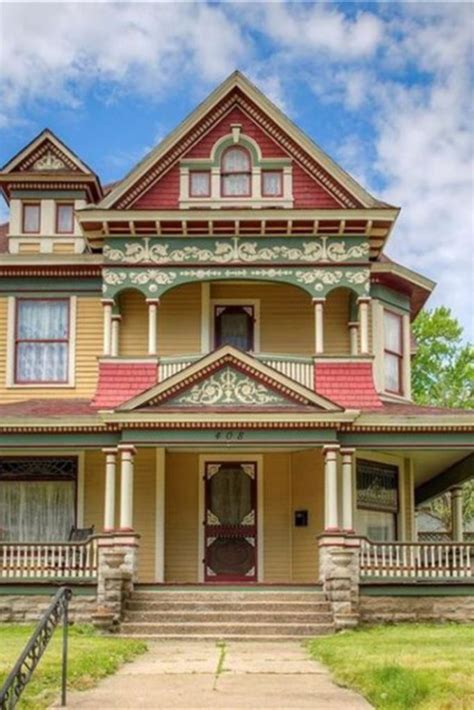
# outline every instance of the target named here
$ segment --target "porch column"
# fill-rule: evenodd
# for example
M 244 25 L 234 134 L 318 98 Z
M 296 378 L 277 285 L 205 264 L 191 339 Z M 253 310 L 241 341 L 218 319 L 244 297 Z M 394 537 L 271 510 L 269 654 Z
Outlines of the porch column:
M 157 315 L 159 303 L 159 299 L 147 299 L 148 309 L 148 355 L 152 356 L 157 354 Z
M 338 514 L 337 481 L 337 454 L 340 447 L 334 446 L 324 447 L 325 473 L 325 532 L 339 531 Z
M 351 355 L 356 356 L 358 353 L 358 322 L 352 321 L 348 323 L 350 339 L 350 351 Z
M 105 489 L 104 512 L 104 532 L 112 532 L 115 528 L 115 491 L 116 469 L 116 464 L 117 450 L 108 448 L 109 449 L 102 449 L 106 456 L 105 469 Z
M 315 355 L 322 355 L 324 351 L 324 307 L 325 299 L 313 299 L 314 308 L 315 312 Z
M 121 458 L 121 489 L 120 512 L 120 531 L 133 531 L 133 490 L 134 468 L 134 456 L 137 450 L 132 446 L 124 445 L 119 447 Z
M 112 326 L 112 312 L 113 300 L 109 299 L 102 299 L 103 311 L 103 356 L 110 356 L 112 344 L 111 340 Z
M 451 489 L 451 507 L 452 529 L 452 539 L 456 542 L 463 542 L 463 490 L 462 486 L 456 486 Z
M 353 521 L 353 461 L 354 449 L 341 449 L 342 463 L 342 527 L 345 532 L 354 532 Z
M 359 310 L 360 336 L 360 351 L 362 355 L 369 354 L 369 332 L 368 309 L 370 301 L 370 298 L 358 298 Z
M 121 318 L 120 314 L 112 314 L 111 333 L 111 356 L 117 357 L 119 353 L 119 334 L 120 322 Z
M 156 448 L 156 492 L 155 515 L 156 528 L 155 547 L 155 581 L 158 583 L 164 583 L 164 577 L 165 539 L 165 467 L 166 453 L 164 448 Z

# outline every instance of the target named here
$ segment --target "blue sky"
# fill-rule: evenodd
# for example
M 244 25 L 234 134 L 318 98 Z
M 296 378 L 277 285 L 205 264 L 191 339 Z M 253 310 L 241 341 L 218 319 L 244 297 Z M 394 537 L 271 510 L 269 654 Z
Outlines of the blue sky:
M 99 174 L 104 183 L 120 178 L 236 67 L 242 70 L 308 134 L 376 195 L 402 207 L 402 214 L 387 250 L 390 256 L 439 282 L 429 305 L 449 304 L 472 339 L 474 327 L 472 307 L 473 277 L 473 183 L 472 145 L 473 105 L 473 6 L 467 3 L 222 3 L 18 3 L 0 3 L 0 160 L 2 164 L 47 125 Z M 7 212 L 2 204 L 0 217 Z

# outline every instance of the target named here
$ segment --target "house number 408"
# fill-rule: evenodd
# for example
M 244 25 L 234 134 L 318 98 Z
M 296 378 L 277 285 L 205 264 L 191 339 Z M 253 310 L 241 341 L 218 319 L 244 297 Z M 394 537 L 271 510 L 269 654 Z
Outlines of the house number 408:
M 227 441 L 240 440 L 244 439 L 244 431 L 216 431 L 215 436 L 216 440 L 225 440 Z

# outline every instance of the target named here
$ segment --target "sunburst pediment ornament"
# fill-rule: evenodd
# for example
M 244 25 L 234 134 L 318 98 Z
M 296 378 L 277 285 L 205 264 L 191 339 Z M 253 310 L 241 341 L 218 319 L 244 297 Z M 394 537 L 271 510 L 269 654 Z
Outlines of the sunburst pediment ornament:
M 49 148 L 33 165 L 33 170 L 39 171 L 50 170 L 63 170 L 66 168 L 66 164 L 56 155 Z

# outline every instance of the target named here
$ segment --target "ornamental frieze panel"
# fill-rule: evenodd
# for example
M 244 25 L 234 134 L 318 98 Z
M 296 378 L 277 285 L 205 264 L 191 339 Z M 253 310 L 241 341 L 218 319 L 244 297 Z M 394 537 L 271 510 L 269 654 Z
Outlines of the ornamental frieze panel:
M 109 238 L 104 246 L 104 258 L 108 263 L 130 265 L 215 264 L 290 263 L 296 264 L 325 263 L 339 264 L 364 261 L 369 261 L 369 242 L 362 237 L 338 238 L 324 236 L 315 238 L 281 237 L 258 239 L 235 237 L 215 239 L 199 239 L 190 244 L 183 243 L 183 238 L 172 238 L 165 240 L 158 238 L 135 238 L 129 242 L 115 238 Z
M 289 400 L 258 382 L 230 367 L 225 367 L 203 381 L 196 384 L 187 391 L 168 401 L 167 405 L 180 407 L 197 406 L 216 406 L 220 407 L 235 406 L 288 406 Z
M 370 268 L 348 266 L 344 268 L 328 267 L 308 267 L 304 268 L 276 267 L 182 268 L 171 267 L 157 268 L 140 267 L 136 268 L 116 268 L 107 267 L 102 270 L 103 283 L 102 290 L 105 297 L 112 298 L 125 289 L 137 289 L 147 297 L 159 297 L 172 288 L 189 283 L 208 281 L 230 280 L 278 282 L 293 285 L 303 289 L 312 297 L 325 297 L 333 288 L 344 287 L 349 288 L 359 296 L 368 295 L 370 287 Z

